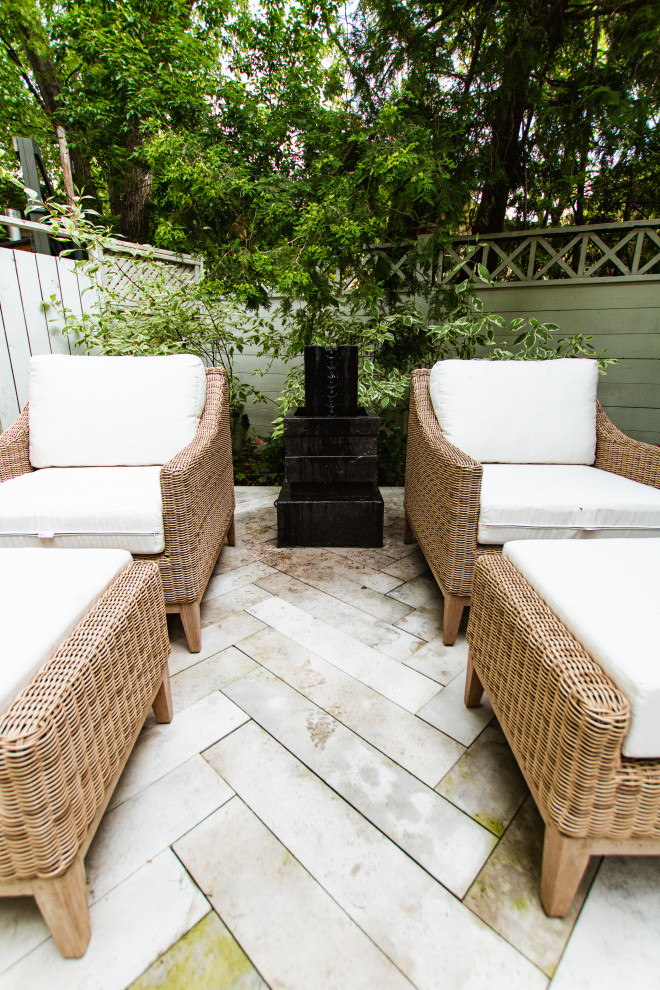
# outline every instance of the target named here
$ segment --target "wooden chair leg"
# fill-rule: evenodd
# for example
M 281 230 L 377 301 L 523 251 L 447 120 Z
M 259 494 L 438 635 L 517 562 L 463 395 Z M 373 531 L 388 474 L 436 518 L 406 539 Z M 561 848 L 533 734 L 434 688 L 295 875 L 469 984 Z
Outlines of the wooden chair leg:
M 407 514 L 404 514 L 404 544 L 409 544 L 413 543 L 415 539 L 413 530 L 410 524 Z
M 170 680 L 167 664 L 163 671 L 163 677 L 158 691 L 153 701 L 152 706 L 155 718 L 158 723 L 170 723 L 173 717 L 173 711 Z
M 200 602 L 197 601 L 190 604 L 182 605 L 180 609 L 180 613 L 188 645 L 189 651 L 194 654 L 201 651 L 201 625 Z
M 566 837 L 550 825 L 546 825 L 544 845 L 541 887 L 541 900 L 546 914 L 552 917 L 564 917 L 569 911 L 590 858 L 589 850 L 584 840 Z
M 443 632 L 443 643 L 446 645 L 454 645 L 457 637 L 460 623 L 465 605 L 464 599 L 460 597 L 444 594 L 444 601 Z
M 35 898 L 41 913 L 62 956 L 66 958 L 79 958 L 83 956 L 90 940 L 91 932 L 86 882 L 82 857 L 79 855 L 63 876 L 33 881 L 33 889 Z
M 482 698 L 484 689 L 479 677 L 474 667 L 471 651 L 468 654 L 468 662 L 466 674 L 466 679 L 464 699 L 465 706 L 470 708 L 479 706 Z
M 227 532 L 227 544 L 232 547 L 235 546 L 235 519 L 233 515 L 232 520 L 229 528 Z

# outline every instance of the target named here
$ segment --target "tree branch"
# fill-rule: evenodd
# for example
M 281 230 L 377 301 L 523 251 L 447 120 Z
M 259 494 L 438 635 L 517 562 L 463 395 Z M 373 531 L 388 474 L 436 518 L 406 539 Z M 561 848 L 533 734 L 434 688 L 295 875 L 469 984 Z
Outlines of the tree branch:
M 566 13 L 574 20 L 589 20 L 595 17 L 605 17 L 616 14 L 623 15 L 629 12 L 648 6 L 648 0 L 622 0 L 622 2 L 614 2 L 606 4 L 601 3 L 595 5 L 589 4 L 587 9 L 582 5 L 572 5 L 569 0 L 566 7 Z
M 0 34 L 0 39 L 5 47 L 10 60 L 18 67 L 20 75 L 32 95 L 44 111 L 48 112 L 47 108 L 40 94 L 33 84 L 23 66 L 19 56 L 10 43 Z

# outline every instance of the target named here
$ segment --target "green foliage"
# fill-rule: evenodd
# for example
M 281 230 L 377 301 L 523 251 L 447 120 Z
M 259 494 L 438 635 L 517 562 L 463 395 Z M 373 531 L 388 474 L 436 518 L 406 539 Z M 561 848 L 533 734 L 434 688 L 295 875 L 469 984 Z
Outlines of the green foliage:
M 234 483 L 240 485 L 281 485 L 284 480 L 284 464 L 285 452 L 283 436 L 272 436 L 264 437 L 251 433 L 234 453 L 233 463 L 234 471 Z
M 356 4 L 231 0 L 114 0 L 4 0 L 0 12 L 0 144 L 10 153 L 10 135 L 20 133 L 37 138 L 51 171 L 58 172 L 55 126 L 67 128 L 77 184 L 97 196 L 104 218 L 127 236 L 178 249 L 204 250 L 222 284 L 253 306 L 280 292 L 321 308 L 335 303 L 338 280 L 354 279 L 371 298 L 391 297 L 399 278 L 374 258 L 361 275 L 354 259 L 370 244 L 457 233 L 462 223 L 478 230 L 500 230 L 507 226 L 635 218 L 654 213 L 660 157 L 657 121 L 660 108 L 660 4 L 656 1 L 537 0 L 531 5 L 492 0 L 428 4 L 425 0 L 361 0 Z
M 17 133 L 37 138 L 48 165 L 57 169 L 56 125 L 66 127 L 77 186 L 97 195 L 105 213 L 125 235 L 146 241 L 151 177 L 141 154 L 146 135 L 159 126 L 203 127 L 219 75 L 224 45 L 220 30 L 225 18 L 231 18 L 237 5 L 229 1 L 211 4 L 174 0 L 164 4 L 158 0 L 65 0 L 57 5 L 47 0 L 5 0 L 0 10 L 0 96 L 0 140 L 10 150 L 9 136 Z
M 378 439 L 378 479 L 380 485 L 403 485 L 404 481 L 407 436 L 404 426 L 399 417 L 395 418 L 387 415 L 381 418 Z
M 0 212 L 6 212 L 6 209 L 23 209 L 25 204 L 25 194 L 22 183 L 21 183 L 7 164 L 8 157 L 5 151 L 0 146 Z
M 434 246 L 416 241 L 423 219 L 417 205 L 431 194 L 437 209 L 456 219 L 461 209 L 448 181 L 449 163 L 431 148 L 426 131 L 406 124 L 387 107 L 368 130 L 355 115 L 334 107 L 322 108 L 312 95 L 293 108 L 292 118 L 282 119 L 282 108 L 262 106 L 251 93 L 243 91 L 242 117 L 248 119 L 239 137 L 215 125 L 203 135 L 162 130 L 146 148 L 162 207 L 155 235 L 159 245 L 176 248 L 183 243 L 198 245 L 214 275 L 249 306 L 267 306 L 271 297 L 281 297 L 284 309 L 303 302 L 310 316 L 340 304 L 346 286 L 364 305 L 391 301 L 397 293 L 420 282 L 418 269 Z M 389 244 L 406 237 L 405 246 L 374 250 L 371 245 Z M 259 125 L 258 134 L 251 135 L 255 120 Z
M 605 351 L 597 353 L 592 344 L 593 336 L 579 333 L 567 338 L 557 337 L 560 327 L 552 322 L 540 322 L 533 316 L 514 318 L 508 321 L 491 311 L 487 312 L 477 290 L 477 284 L 466 279 L 456 286 L 457 303 L 445 320 L 430 332 L 438 344 L 436 352 L 440 358 L 455 357 L 469 360 L 476 356 L 497 360 L 543 360 L 567 357 L 588 357 L 597 359 L 601 373 L 605 373 L 608 366 L 617 362 L 616 358 L 605 358 Z M 477 274 L 482 284 L 493 286 L 493 280 L 485 266 L 478 264 Z M 496 334 L 506 338 L 497 342 Z
M 589 0 L 537 0 L 533 3 L 510 3 L 505 0 L 473 0 L 463 3 L 410 0 L 394 4 L 386 0 L 360 0 L 347 42 L 349 62 L 366 121 L 388 100 L 405 107 L 405 116 L 425 123 L 435 143 L 455 163 L 451 182 L 462 191 L 467 224 L 475 231 L 500 231 L 511 225 L 526 226 L 644 217 L 656 212 L 651 177 L 660 167 L 657 121 L 660 104 L 660 6 L 656 0 L 624 0 L 620 3 L 602 3 Z
M 232 366 L 243 345 L 259 348 L 263 360 L 300 358 L 306 343 L 359 346 L 361 403 L 383 417 L 382 455 L 395 461 L 401 444 L 409 371 L 444 357 L 542 358 L 584 354 L 598 357 L 588 336 L 562 337 L 557 326 L 533 319 L 508 322 L 486 310 L 469 280 L 439 291 L 434 277 L 439 252 L 450 236 L 463 229 L 498 230 L 512 226 L 635 217 L 654 210 L 660 154 L 657 120 L 660 110 L 659 3 L 654 0 L 622 0 L 621 4 L 547 0 L 517 5 L 498 0 L 471 0 L 467 3 L 367 0 L 342 8 L 333 0 L 280 1 L 132 0 L 5 0 L 0 15 L 0 142 L 22 128 L 45 144 L 46 161 L 55 168 L 54 126 L 66 126 L 78 176 L 95 193 L 105 224 L 161 247 L 203 253 L 206 277 L 197 285 L 165 283 L 147 259 L 132 258 L 135 297 L 130 306 L 102 285 L 98 311 L 68 322 L 83 344 L 110 353 L 165 353 L 190 349 L 228 367 L 237 431 L 243 402 L 258 390 L 238 384 Z M 301 368 L 286 380 L 280 406 L 282 416 L 303 401 Z M 62 235 L 75 239 L 81 203 L 71 212 L 53 205 Z M 83 241 L 104 265 L 113 265 L 91 223 Z M 478 269 L 482 283 L 491 281 L 487 269 Z
M 231 414 L 236 427 L 248 397 L 256 402 L 265 401 L 261 392 L 249 383 L 239 380 L 234 369 L 235 357 L 245 349 L 245 332 L 250 320 L 209 281 L 189 282 L 176 275 L 167 266 L 157 265 L 142 256 L 132 274 L 122 265 L 123 290 L 101 284 L 96 290 L 98 302 L 93 311 L 78 316 L 68 313 L 64 332 L 73 338 L 79 348 L 112 355 L 160 355 L 180 353 L 194 353 L 202 357 L 207 365 L 224 367 L 229 377 Z M 118 266 L 117 257 L 106 253 L 102 263 L 108 283 L 116 282 L 111 271 Z M 130 285 L 134 292 L 130 305 L 126 305 L 124 294 Z
M 288 361 L 302 355 L 307 344 L 318 344 L 328 347 L 353 344 L 358 347 L 359 372 L 358 377 L 358 403 L 371 411 L 379 413 L 389 408 L 403 408 L 407 396 L 410 366 L 393 367 L 390 349 L 385 360 L 380 359 L 383 350 L 395 344 L 394 327 L 421 319 L 412 310 L 382 317 L 378 313 L 364 314 L 345 314 L 335 308 L 328 308 L 315 314 L 314 324 L 311 328 L 304 306 L 287 313 L 280 311 L 268 326 L 263 325 L 258 337 L 262 351 Z M 282 435 L 282 417 L 304 404 L 304 367 L 299 363 L 287 375 L 279 402 L 280 417 L 275 420 L 275 435 Z
M 82 201 L 78 200 L 72 208 L 55 203 L 47 204 L 51 216 L 53 236 L 72 245 L 64 254 L 83 248 L 86 256 L 76 263 L 76 269 L 88 284 L 86 291 L 93 297 L 81 315 L 68 311 L 54 295 L 48 303 L 62 314 L 64 332 L 80 350 L 112 355 L 157 355 L 192 353 L 199 355 L 207 365 L 224 367 L 228 374 L 233 433 L 239 435 L 243 408 L 248 398 L 255 402 L 265 401 L 263 394 L 251 384 L 239 380 L 234 369 L 234 361 L 252 335 L 251 325 L 256 322 L 224 295 L 217 283 L 205 278 L 194 281 L 175 266 L 156 262 L 152 252 L 125 247 L 110 238 L 107 229 L 91 221 Z
M 308 343 L 325 346 L 354 345 L 358 347 L 358 403 L 383 419 L 381 445 L 394 462 L 402 456 L 403 423 L 408 402 L 409 377 L 412 368 L 429 366 L 446 358 L 470 359 L 475 358 L 533 360 L 586 356 L 595 357 L 602 372 L 615 361 L 594 350 L 591 336 L 580 334 L 567 338 L 558 336 L 559 328 L 556 324 L 539 322 L 534 316 L 507 320 L 484 307 L 475 283 L 465 279 L 452 289 L 437 293 L 431 301 L 436 312 L 444 305 L 447 309 L 441 320 L 433 320 L 412 302 L 400 302 L 385 312 L 377 306 L 366 307 L 359 294 L 356 299 L 348 295 L 343 309 L 327 307 L 318 311 L 306 306 L 276 311 L 270 321 L 260 320 L 253 325 L 254 341 L 258 341 L 264 355 L 271 354 L 287 361 L 300 357 Z M 304 367 L 298 363 L 287 375 L 279 402 L 280 417 L 275 420 L 275 436 L 281 436 L 283 428 L 283 417 L 304 404 Z M 482 285 L 492 285 L 491 276 L 484 266 L 478 265 L 477 273 Z M 389 473 L 400 473 L 400 466 Z

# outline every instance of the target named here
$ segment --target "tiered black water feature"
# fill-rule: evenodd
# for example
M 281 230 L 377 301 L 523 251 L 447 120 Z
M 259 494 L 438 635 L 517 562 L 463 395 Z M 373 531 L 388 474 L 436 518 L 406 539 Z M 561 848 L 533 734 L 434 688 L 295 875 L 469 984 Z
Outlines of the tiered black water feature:
M 284 419 L 285 451 L 285 482 L 276 502 L 279 546 L 345 546 L 380 547 L 383 541 L 383 500 L 377 485 L 377 444 L 379 417 L 367 415 L 357 404 L 358 348 L 353 346 L 343 346 L 333 349 L 316 346 L 305 347 L 305 406 Z

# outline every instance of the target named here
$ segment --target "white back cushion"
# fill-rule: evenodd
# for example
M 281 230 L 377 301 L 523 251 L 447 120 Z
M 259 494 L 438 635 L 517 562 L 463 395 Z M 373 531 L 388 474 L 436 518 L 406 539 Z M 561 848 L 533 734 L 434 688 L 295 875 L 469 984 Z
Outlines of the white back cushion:
M 206 376 L 201 360 L 193 355 L 129 357 L 42 355 L 30 359 L 30 408 L 29 417 L 30 461 L 33 467 L 100 466 L 164 464 L 191 441 L 195 435 L 204 408 L 206 393 Z
M 429 386 L 432 404 L 441 429 L 450 443 L 480 462 L 594 464 L 596 443 L 596 395 L 598 371 L 597 361 L 582 359 L 558 359 L 541 361 L 440 360 L 431 370 Z

